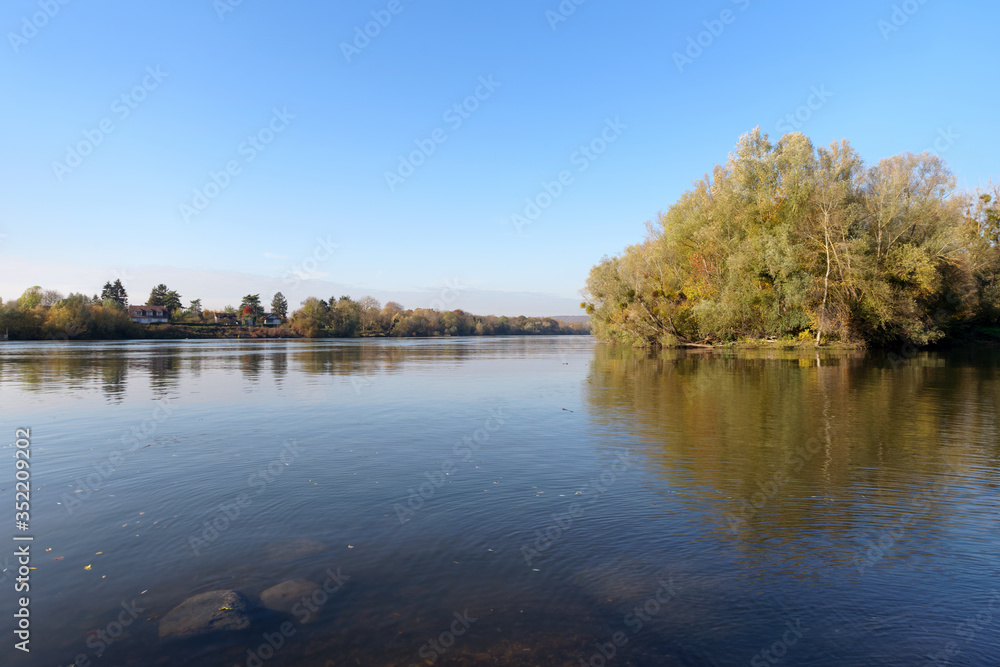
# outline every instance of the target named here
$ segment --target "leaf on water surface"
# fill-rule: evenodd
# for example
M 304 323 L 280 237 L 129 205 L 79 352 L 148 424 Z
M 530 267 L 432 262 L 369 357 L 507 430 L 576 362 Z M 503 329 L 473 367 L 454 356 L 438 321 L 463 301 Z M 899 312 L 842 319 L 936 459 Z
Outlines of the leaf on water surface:
M 92 566 L 93 565 L 89 564 L 83 568 L 86 570 L 91 570 Z

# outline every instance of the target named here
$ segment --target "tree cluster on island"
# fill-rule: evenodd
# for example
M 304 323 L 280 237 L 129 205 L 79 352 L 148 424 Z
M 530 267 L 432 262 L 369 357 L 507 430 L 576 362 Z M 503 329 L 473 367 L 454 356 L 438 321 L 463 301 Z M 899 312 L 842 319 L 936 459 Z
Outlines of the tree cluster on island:
M 71 340 L 169 337 L 230 336 L 224 330 L 233 328 L 217 322 L 221 313 L 234 315 L 224 320 L 240 326 L 237 335 L 283 337 L 453 336 L 575 334 L 590 333 L 586 323 L 562 323 L 552 318 L 477 316 L 459 310 L 442 312 L 430 309 L 406 309 L 396 302 L 381 305 L 375 298 L 367 297 L 356 301 L 347 296 L 326 300 L 310 297 L 289 318 L 287 299 L 280 291 L 273 295 L 268 313 L 279 320 L 282 325 L 264 331 L 263 322 L 265 313 L 259 293 L 244 295 L 238 308 L 229 304 L 219 311 L 203 309 L 201 299 L 192 299 L 185 309 L 180 293 L 161 283 L 152 289 L 144 305 L 165 307 L 168 314 L 169 324 L 136 324 L 130 316 L 128 293 L 119 279 L 105 284 L 100 295 L 72 293 L 68 296 L 36 286 L 29 288 L 16 300 L 5 304 L 0 299 L 0 331 L 7 331 L 11 340 L 37 340 L 54 339 Z
M 816 149 L 802 133 L 786 134 L 774 145 L 757 129 L 743 136 L 726 164 L 717 166 L 648 227 L 648 238 L 615 257 L 606 257 L 590 271 L 583 304 L 597 337 L 641 347 L 726 344 L 741 341 L 781 341 L 800 344 L 921 345 L 979 335 L 1000 338 L 1000 207 L 997 187 L 968 192 L 957 191 L 954 177 L 940 157 L 929 153 L 895 155 L 868 167 L 846 140 Z

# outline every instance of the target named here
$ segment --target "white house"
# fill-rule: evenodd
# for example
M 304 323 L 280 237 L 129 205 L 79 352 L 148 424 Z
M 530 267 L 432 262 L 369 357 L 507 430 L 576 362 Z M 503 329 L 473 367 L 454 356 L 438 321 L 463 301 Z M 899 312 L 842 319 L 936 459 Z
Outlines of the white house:
M 148 306 L 144 305 L 138 306 L 133 306 L 129 305 L 129 315 L 133 322 L 145 324 L 160 323 L 167 323 L 169 320 L 169 310 L 164 306 Z

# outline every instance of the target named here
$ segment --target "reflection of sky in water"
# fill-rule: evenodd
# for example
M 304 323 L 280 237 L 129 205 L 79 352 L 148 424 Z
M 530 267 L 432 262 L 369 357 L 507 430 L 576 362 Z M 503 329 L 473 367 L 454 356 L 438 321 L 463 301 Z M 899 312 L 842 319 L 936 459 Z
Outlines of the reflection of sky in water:
M 101 663 L 245 664 L 248 650 L 290 617 L 256 611 L 250 631 L 172 644 L 157 639 L 157 619 L 190 595 L 219 588 L 239 589 L 252 599 L 281 580 L 304 578 L 321 584 L 331 568 L 351 577 L 266 665 L 421 664 L 429 645 L 465 610 L 476 619 L 438 659 L 438 664 L 581 664 L 618 636 L 614 664 L 746 664 L 796 626 L 802 634 L 785 656 L 787 664 L 913 664 L 957 641 L 967 664 L 997 664 L 999 633 L 990 625 L 966 643 L 958 624 L 987 608 L 998 577 L 996 352 L 922 354 L 902 367 L 876 353 L 645 353 L 611 348 L 586 338 L 506 338 L 502 339 L 55 344 L 5 343 L 0 349 L 0 400 L 3 429 L 31 426 L 35 545 L 32 599 L 39 664 L 66 664 L 80 651 L 94 658 L 88 633 L 107 626 L 124 600 L 140 599 L 145 615 L 101 657 Z M 224 523 L 218 518 L 242 493 L 250 501 Z M 214 520 L 225 530 L 205 532 Z

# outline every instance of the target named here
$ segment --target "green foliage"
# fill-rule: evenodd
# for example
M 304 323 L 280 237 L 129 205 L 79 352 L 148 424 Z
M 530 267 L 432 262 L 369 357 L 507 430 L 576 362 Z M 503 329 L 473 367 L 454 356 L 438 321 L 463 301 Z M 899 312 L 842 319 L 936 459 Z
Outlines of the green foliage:
M 406 310 L 397 302 L 388 302 L 380 311 L 378 301 L 370 297 L 355 301 L 347 297 L 340 297 L 332 306 L 322 300 L 311 297 L 302 302 L 302 308 L 293 314 L 290 321 L 291 328 L 300 335 L 307 337 L 333 336 L 337 337 L 372 336 L 417 337 L 486 335 L 533 335 L 586 334 L 590 331 L 583 323 L 561 324 L 552 318 L 477 316 L 460 310 L 440 312 L 428 309 Z
M 190 301 L 189 306 L 184 313 L 184 317 L 185 321 L 195 323 L 203 321 L 203 309 L 201 299 L 194 299 Z
M 355 337 L 360 336 L 435 336 L 588 334 L 590 329 L 583 323 L 561 324 L 552 318 L 476 316 L 460 310 L 442 312 L 425 309 L 408 310 L 394 301 L 381 306 L 375 298 L 366 297 L 356 301 L 345 295 L 329 302 L 311 297 L 302 302 L 302 307 L 291 316 L 288 327 L 271 328 L 264 332 L 257 329 L 240 331 L 249 336 Z M 213 311 L 202 311 L 201 299 L 194 299 L 182 317 L 187 326 L 158 326 L 156 331 L 132 322 L 127 311 L 114 296 L 114 285 L 109 283 L 99 297 L 73 293 L 64 298 L 56 292 L 43 290 L 37 286 L 28 289 L 16 303 L 0 303 L 0 331 L 8 331 L 12 340 L 62 339 L 67 340 L 132 338 L 185 338 L 192 335 L 214 337 L 225 335 L 215 322 L 203 324 L 204 319 L 213 320 Z M 242 299 L 240 313 L 245 312 L 246 325 L 254 325 L 263 313 L 258 294 L 249 294 Z M 170 301 L 170 294 L 178 296 L 164 285 L 157 285 L 149 300 Z M 277 297 L 285 298 L 279 292 L 272 301 L 273 312 L 281 314 Z M 227 306 L 223 312 L 236 313 L 235 307 Z M 180 321 L 182 314 L 178 311 L 175 319 Z
M 41 305 L 43 293 L 41 286 L 33 286 L 24 291 L 17 301 L 17 306 L 22 310 L 29 310 Z
M 338 337 L 356 337 L 361 327 L 361 307 L 358 302 L 353 301 L 349 296 L 343 296 L 334 303 L 332 297 L 330 302 L 331 306 L 329 310 L 329 327 L 333 336 Z
M 245 323 L 252 326 L 262 317 L 264 313 L 259 294 L 248 294 L 242 298 L 240 309 L 241 316 Z
M 127 311 L 128 307 L 128 295 L 120 279 L 116 279 L 114 283 L 107 282 L 102 289 L 101 298 L 102 302 L 113 302 L 118 304 L 122 309 Z
M 159 284 L 152 289 L 146 305 L 155 306 L 162 306 L 166 307 L 171 318 L 183 308 L 181 295 L 174 290 L 170 290 L 165 284 Z
M 742 137 L 730 159 L 688 190 L 649 230 L 648 238 L 617 257 L 604 259 L 590 271 L 583 305 L 597 336 L 638 346 L 728 342 L 736 340 L 816 337 L 880 344 L 904 341 L 925 344 L 945 338 L 954 327 L 998 321 L 997 211 L 993 196 L 955 193 L 953 176 L 938 156 L 905 154 L 888 158 L 867 169 L 846 141 L 817 149 L 800 132 L 786 135 L 774 145 L 758 129 Z
M 287 318 L 288 305 L 287 300 L 280 291 L 273 296 L 271 303 L 271 313 L 279 317 L 283 320 Z

